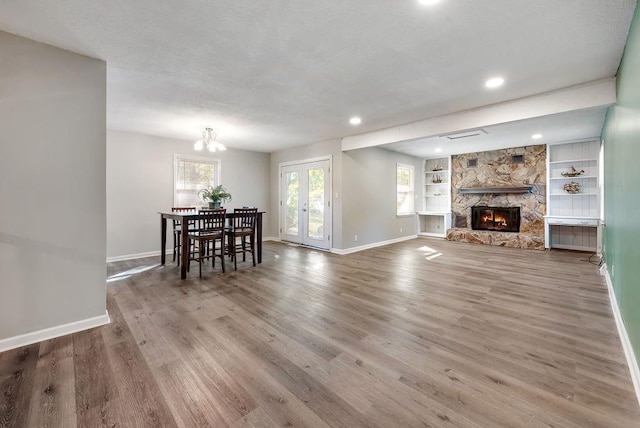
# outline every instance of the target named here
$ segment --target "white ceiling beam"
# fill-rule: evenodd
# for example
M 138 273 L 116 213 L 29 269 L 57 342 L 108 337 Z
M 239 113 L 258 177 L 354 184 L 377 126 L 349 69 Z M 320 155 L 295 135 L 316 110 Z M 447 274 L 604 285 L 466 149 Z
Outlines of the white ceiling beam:
M 533 118 L 604 106 L 613 105 L 616 101 L 616 86 L 615 78 L 609 78 L 550 92 L 470 110 L 427 119 L 412 123 L 342 138 L 342 150 L 345 151 L 375 146 L 402 141 L 441 135 Z

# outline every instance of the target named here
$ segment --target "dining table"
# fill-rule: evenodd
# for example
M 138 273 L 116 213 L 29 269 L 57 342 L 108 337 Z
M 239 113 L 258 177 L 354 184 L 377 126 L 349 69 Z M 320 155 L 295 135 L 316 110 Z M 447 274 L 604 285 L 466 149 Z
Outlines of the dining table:
M 200 214 L 196 211 L 179 212 L 167 211 L 159 211 L 161 219 L 161 264 L 164 265 L 166 260 L 167 224 L 167 220 L 175 220 L 180 222 L 181 226 L 181 244 L 183 249 L 189 248 L 189 224 L 198 219 Z M 264 211 L 258 211 L 256 219 L 256 247 L 257 263 L 262 263 L 263 217 Z M 181 279 L 186 279 L 189 259 L 189 251 L 181 251 L 181 266 L 180 275 Z M 231 211 L 226 213 L 226 218 L 228 222 L 232 221 L 235 214 Z

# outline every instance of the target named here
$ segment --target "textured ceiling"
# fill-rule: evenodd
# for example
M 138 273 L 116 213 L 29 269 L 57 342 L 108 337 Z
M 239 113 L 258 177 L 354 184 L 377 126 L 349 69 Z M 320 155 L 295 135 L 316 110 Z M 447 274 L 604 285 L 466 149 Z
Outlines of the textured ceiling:
M 382 148 L 403 153 L 422 158 L 431 158 L 466 153 L 470 153 L 514 147 L 518 147 L 575 140 L 586 139 L 599 136 L 603 125 L 607 108 L 601 107 L 512 122 L 483 128 L 479 135 L 470 137 L 451 140 L 444 136 L 436 136 L 383 145 Z M 532 139 L 533 134 L 541 134 L 543 138 L 536 140 Z
M 205 126 L 215 127 L 222 142 L 233 148 L 267 151 L 365 132 L 614 76 L 619 64 L 636 0 L 486 0 L 444 0 L 432 7 L 421 6 L 417 0 L 320 1 L 312 0 L 231 1 L 203 0 L 77 0 L 55 1 L 33 0 L 0 0 L 0 29 L 108 61 L 108 128 L 190 140 L 196 139 Z M 486 90 L 482 83 L 493 75 L 504 75 L 507 84 L 498 90 Z M 356 129 L 348 124 L 348 117 L 360 115 L 364 123 Z

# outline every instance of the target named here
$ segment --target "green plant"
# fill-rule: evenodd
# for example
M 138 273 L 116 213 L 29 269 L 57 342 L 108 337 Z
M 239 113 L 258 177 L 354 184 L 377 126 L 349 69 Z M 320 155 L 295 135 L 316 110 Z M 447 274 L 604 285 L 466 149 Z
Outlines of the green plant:
M 204 201 L 215 202 L 227 202 L 232 200 L 232 196 L 222 185 L 214 186 L 210 186 L 207 188 L 201 190 L 198 194 L 200 198 Z

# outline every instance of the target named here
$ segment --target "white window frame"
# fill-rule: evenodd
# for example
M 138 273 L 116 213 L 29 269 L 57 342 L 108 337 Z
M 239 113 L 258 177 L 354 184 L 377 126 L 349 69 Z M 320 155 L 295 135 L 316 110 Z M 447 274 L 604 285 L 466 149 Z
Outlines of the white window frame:
M 415 210 L 415 166 L 401 163 L 397 163 L 396 168 L 396 216 L 405 216 L 414 215 L 416 211 Z M 411 211 L 399 211 L 398 204 L 400 200 L 400 192 L 398 188 L 399 185 L 398 180 L 398 173 L 401 168 L 410 170 L 411 176 L 410 190 L 409 191 L 411 203 Z
M 178 178 L 178 162 L 181 160 L 196 162 L 216 164 L 216 170 L 215 185 L 221 184 L 221 159 L 203 156 L 189 155 L 180 154 L 174 153 L 173 172 L 173 206 L 177 206 L 177 186 L 176 186 Z M 206 202 L 201 202 L 204 204 Z

